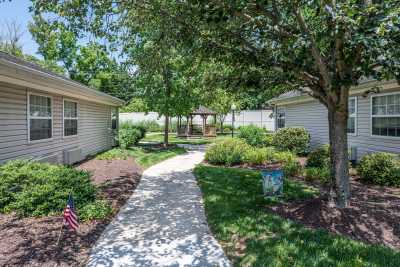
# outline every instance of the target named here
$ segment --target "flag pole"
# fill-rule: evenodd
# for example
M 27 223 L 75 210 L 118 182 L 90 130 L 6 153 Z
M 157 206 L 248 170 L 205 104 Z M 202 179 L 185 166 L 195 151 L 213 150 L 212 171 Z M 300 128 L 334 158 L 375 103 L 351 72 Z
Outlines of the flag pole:
M 62 235 L 64 226 L 64 222 L 63 222 L 59 230 L 58 238 L 57 239 L 56 246 L 58 246 L 60 239 Z

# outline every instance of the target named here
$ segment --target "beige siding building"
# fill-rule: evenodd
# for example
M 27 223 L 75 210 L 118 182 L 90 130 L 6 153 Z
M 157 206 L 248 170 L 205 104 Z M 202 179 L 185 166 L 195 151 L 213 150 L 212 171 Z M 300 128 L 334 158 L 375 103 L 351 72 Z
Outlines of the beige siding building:
M 122 105 L 123 101 L 43 69 L 33 64 L 0 52 L 0 164 L 12 159 L 33 159 L 59 163 L 71 164 L 81 160 L 90 155 L 111 148 L 115 143 L 115 134 L 117 130 L 118 107 Z

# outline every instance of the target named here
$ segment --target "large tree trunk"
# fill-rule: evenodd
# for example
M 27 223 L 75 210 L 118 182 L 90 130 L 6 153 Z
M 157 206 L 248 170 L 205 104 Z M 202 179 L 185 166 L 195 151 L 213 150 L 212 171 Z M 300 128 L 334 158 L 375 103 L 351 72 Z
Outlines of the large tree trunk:
M 169 116 L 167 115 L 165 115 L 165 119 L 164 132 L 164 147 L 167 147 L 168 146 L 169 138 Z
M 331 172 L 331 179 L 332 187 L 336 193 L 336 203 L 338 207 L 342 208 L 347 206 L 350 193 L 349 175 L 348 154 L 347 129 L 347 112 L 340 111 L 333 107 L 328 107 L 329 126 L 330 148 Z

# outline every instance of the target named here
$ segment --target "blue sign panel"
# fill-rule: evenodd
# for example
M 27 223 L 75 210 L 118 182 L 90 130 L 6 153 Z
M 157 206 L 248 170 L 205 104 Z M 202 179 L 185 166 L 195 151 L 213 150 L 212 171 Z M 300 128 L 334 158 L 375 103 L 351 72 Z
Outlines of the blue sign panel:
M 283 170 L 265 170 L 260 173 L 262 173 L 263 183 L 263 187 L 264 195 L 267 196 L 277 196 L 282 195 L 283 191 Z

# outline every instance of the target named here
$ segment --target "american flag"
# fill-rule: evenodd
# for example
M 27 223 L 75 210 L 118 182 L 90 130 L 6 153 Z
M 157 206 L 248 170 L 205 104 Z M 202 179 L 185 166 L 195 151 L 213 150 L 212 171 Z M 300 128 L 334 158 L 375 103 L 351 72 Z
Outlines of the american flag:
M 64 223 L 67 225 L 71 228 L 75 230 L 79 227 L 78 220 L 78 218 L 75 212 L 74 206 L 74 202 L 71 194 L 70 193 L 68 200 L 67 205 L 64 211 Z

